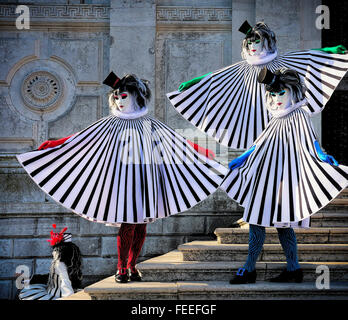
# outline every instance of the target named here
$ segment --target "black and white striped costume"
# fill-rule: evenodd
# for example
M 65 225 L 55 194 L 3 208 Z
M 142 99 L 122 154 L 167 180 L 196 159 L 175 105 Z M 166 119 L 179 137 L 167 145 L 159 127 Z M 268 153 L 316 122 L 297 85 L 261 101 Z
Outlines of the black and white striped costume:
M 198 128 L 225 146 L 238 149 L 248 149 L 265 128 L 270 119 L 264 98 L 264 89 L 257 81 L 258 72 L 265 66 L 270 70 L 274 71 L 283 67 L 294 69 L 301 75 L 307 88 L 306 96 L 308 103 L 305 109 L 313 114 L 321 111 L 331 96 L 340 81 L 348 69 L 348 54 L 330 54 L 318 50 L 295 51 L 284 55 L 270 54 L 258 61 L 253 61 L 251 56 L 249 62 L 245 60 L 221 69 L 207 75 L 202 80 L 183 92 L 176 91 L 166 94 L 177 111 L 186 119 Z
M 310 216 L 318 211 L 336 197 L 348 184 L 348 167 L 340 165 L 334 166 L 320 160 L 316 152 L 314 143 L 317 139 L 307 112 L 308 106 L 299 104 L 293 106 L 290 113 L 278 118 L 272 118 L 264 131 L 254 143 L 256 147 L 242 166 L 230 171 L 226 176 L 221 186 L 231 198 L 238 202 L 241 206 L 245 207 L 243 220 L 251 224 L 267 227 L 271 226 L 280 227 L 308 227 Z
M 163 123 L 147 115 L 147 108 L 131 118 L 122 118 L 121 113 L 103 118 L 78 133 L 59 146 L 43 150 L 29 152 L 16 157 L 38 186 L 55 200 L 75 213 L 89 220 L 117 226 L 122 223 L 144 223 L 185 211 L 205 199 L 217 189 L 227 172 L 226 168 L 219 163 L 200 154 L 180 135 Z
M 60 298 L 69 296 L 74 293 L 68 274 L 67 270 L 66 265 L 58 260 L 54 260 L 52 263 L 49 277 L 48 284 L 30 284 L 26 287 L 21 290 L 19 294 L 19 300 L 55 300 Z

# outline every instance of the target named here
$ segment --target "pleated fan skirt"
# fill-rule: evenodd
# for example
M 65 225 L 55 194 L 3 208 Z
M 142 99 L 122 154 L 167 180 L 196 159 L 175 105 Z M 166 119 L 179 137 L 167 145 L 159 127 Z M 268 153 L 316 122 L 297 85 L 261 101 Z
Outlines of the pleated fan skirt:
M 160 121 L 147 116 L 135 119 L 122 119 L 116 116 L 109 116 L 101 119 L 72 137 L 62 145 L 44 150 L 37 150 L 18 155 L 17 159 L 38 186 L 60 204 L 88 220 L 117 226 L 121 223 L 145 223 L 186 211 L 205 199 L 217 189 L 227 172 L 226 168 L 219 163 L 198 153 L 188 144 L 186 139 Z
M 252 224 L 268 227 L 308 227 L 310 217 L 334 199 L 348 184 L 348 167 L 342 165 L 334 166 L 320 160 L 315 150 L 314 141 L 317 139 L 307 112 L 300 108 L 285 117 L 272 119 L 266 129 L 255 142 L 256 147 L 247 160 L 242 166 L 230 171 L 226 176 L 221 187 L 233 199 L 245 208 L 242 220 Z
M 183 92 L 176 91 L 166 94 L 174 107 L 183 117 L 209 136 L 213 138 L 219 143 L 230 148 L 241 149 L 249 148 L 266 127 L 270 119 L 266 106 L 264 87 L 258 83 L 257 77 L 261 69 L 265 66 L 273 72 L 284 67 L 296 70 L 302 78 L 307 88 L 305 96 L 308 102 L 306 109 L 307 113 L 314 114 L 320 112 L 325 106 L 337 86 L 348 70 L 348 54 L 330 54 L 315 50 L 304 50 L 280 55 L 270 62 L 262 65 L 250 65 L 245 60 L 216 71 L 206 76 L 199 82 Z

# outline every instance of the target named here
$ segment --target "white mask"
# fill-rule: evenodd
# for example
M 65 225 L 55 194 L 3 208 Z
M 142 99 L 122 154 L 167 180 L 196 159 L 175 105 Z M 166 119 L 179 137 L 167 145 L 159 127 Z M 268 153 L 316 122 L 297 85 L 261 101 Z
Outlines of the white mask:
M 258 39 L 251 41 L 249 38 L 248 43 L 248 52 L 250 56 L 260 55 L 264 50 L 263 51 L 262 43 L 260 39 Z
M 285 88 L 278 92 L 270 92 L 271 101 L 273 101 L 267 106 L 270 112 L 275 116 L 279 114 L 284 112 L 284 110 L 289 108 L 291 105 L 291 93 L 289 89 Z
M 113 98 L 115 103 L 118 110 L 119 111 L 125 113 L 132 113 L 139 109 L 139 107 L 134 96 L 127 91 L 121 92 L 117 92 L 116 90 L 113 94 Z

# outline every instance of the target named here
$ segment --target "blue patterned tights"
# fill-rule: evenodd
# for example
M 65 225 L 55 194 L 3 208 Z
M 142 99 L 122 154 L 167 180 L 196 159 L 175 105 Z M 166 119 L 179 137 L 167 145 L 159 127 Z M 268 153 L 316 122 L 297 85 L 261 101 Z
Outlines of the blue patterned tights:
M 292 228 L 277 228 L 278 234 L 279 239 L 285 254 L 287 262 L 287 271 L 293 271 L 300 268 L 298 261 L 297 248 L 297 242 L 295 233 Z M 249 247 L 247 260 L 244 267 L 247 271 L 252 272 L 255 268 L 256 262 L 259 255 L 262 249 L 264 243 L 265 237 L 265 227 L 261 226 L 255 225 L 250 224 L 249 233 Z

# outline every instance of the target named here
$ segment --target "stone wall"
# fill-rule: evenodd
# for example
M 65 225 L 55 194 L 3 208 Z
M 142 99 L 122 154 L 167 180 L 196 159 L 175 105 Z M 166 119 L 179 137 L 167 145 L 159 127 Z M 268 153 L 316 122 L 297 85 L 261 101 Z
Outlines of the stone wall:
M 218 160 L 226 165 L 230 159 L 240 153 L 220 146 L 197 130 L 175 112 L 165 97 L 165 93 L 173 91 L 180 82 L 206 73 L 240 60 L 240 43 L 243 36 L 236 31 L 246 18 L 252 23 L 262 18 L 277 32 L 280 45 L 293 50 L 302 48 L 309 36 L 306 32 L 307 28 L 313 29 L 310 19 L 303 19 L 300 13 L 304 6 L 308 13 L 314 14 L 317 1 L 296 1 L 284 10 L 285 1 L 237 0 L 137 0 L 117 1 L 100 0 L 78 1 L 59 0 L 51 1 L 27 0 L 31 15 L 30 30 L 17 30 L 14 22 L 17 16 L 15 10 L 17 1 L 2 1 L 0 5 L 0 138 L 0 298 L 13 298 L 16 292 L 14 275 L 17 265 L 27 265 L 33 273 L 48 273 L 50 260 L 50 249 L 46 242 L 53 222 L 60 228 L 67 225 L 83 255 L 84 286 L 114 273 L 117 259 L 116 237 L 118 229 L 87 221 L 69 212 L 54 202 L 37 187 L 16 161 L 15 155 L 36 148 L 46 139 L 55 139 L 75 133 L 108 113 L 106 94 L 108 90 L 101 83 L 111 69 L 121 75 L 128 71 L 150 80 L 153 97 L 149 111 L 188 138 L 215 151 Z M 149 225 L 147 238 L 139 261 L 176 249 L 179 244 L 193 240 L 212 238 L 215 227 L 228 227 L 241 216 L 242 210 L 219 189 L 215 194 L 189 211 Z M 312 39 L 311 45 L 320 46 L 320 36 Z M 273 20 L 273 12 L 277 12 L 277 19 Z
M 90 1 L 87 5 L 69 1 L 26 1 L 30 10 L 30 30 L 17 30 L 14 22 L 17 17 L 15 4 L 5 4 L 3 0 L 0 6 L 0 21 L 1 25 L 0 42 L 0 114 L 1 121 L 0 134 L 0 232 L 1 236 L 0 257 L 0 298 L 13 298 L 16 292 L 14 281 L 14 273 L 18 265 L 27 265 L 32 273 L 48 273 L 51 253 L 51 249 L 45 240 L 49 234 L 53 222 L 59 227 L 68 226 L 86 259 L 84 263 L 84 272 L 88 282 L 90 275 L 94 276 L 93 269 L 102 271 L 111 259 L 106 258 L 103 265 L 97 261 L 102 258 L 108 236 L 115 237 L 116 229 L 93 225 L 72 215 L 56 204 L 34 184 L 15 159 L 15 154 L 37 148 L 44 140 L 61 138 L 81 130 L 101 117 L 109 114 L 105 96 L 107 89 L 100 84 L 109 70 L 109 49 L 110 45 L 109 24 L 110 9 L 108 1 Z M 105 242 L 100 235 L 105 235 Z

